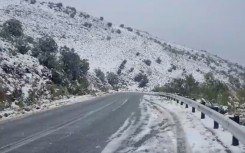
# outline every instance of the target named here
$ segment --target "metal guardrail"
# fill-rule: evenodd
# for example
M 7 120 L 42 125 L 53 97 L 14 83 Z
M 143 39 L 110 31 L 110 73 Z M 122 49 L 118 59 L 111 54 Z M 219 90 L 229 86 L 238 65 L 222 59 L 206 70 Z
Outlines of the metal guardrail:
M 194 108 L 207 115 L 214 120 L 214 121 L 219 123 L 223 128 L 227 130 L 233 135 L 233 140 L 234 138 L 234 137 L 240 141 L 241 143 L 245 144 L 245 128 L 240 125 L 229 118 L 206 106 L 196 102 L 196 101 L 183 97 L 177 95 L 165 93 L 159 93 L 159 95 L 160 95 L 173 98 L 173 99 L 178 100 L 181 102 L 183 102 L 188 105 L 189 105 Z

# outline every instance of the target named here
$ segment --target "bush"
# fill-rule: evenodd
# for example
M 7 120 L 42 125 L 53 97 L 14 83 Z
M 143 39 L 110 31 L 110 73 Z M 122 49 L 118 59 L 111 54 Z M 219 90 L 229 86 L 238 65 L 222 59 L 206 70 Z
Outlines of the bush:
M 45 66 L 50 69 L 59 69 L 61 66 L 55 55 L 51 54 L 43 54 L 38 57 L 40 64 L 44 65 Z
M 124 60 L 120 65 L 118 70 L 117 73 L 119 75 L 120 75 L 122 70 L 125 68 L 125 64 L 127 63 L 127 60 Z
M 62 60 L 64 64 L 64 71 L 65 71 L 67 75 L 70 80 L 77 80 L 82 75 L 81 66 L 81 61 L 79 55 L 78 55 L 72 51 L 65 51 L 61 52 L 62 56 Z
M 134 81 L 139 82 L 139 87 L 145 87 L 146 85 L 149 81 L 146 75 L 141 73 L 139 73 L 139 74 L 135 76 Z
M 127 30 L 131 32 L 134 30 L 130 27 L 127 27 Z
M 95 69 L 94 71 L 96 75 L 96 77 L 100 79 L 102 81 L 100 82 L 105 82 L 105 76 L 104 72 L 99 69 Z
M 71 7 L 67 6 L 65 12 L 66 13 L 69 15 L 70 15 L 71 18 L 74 18 L 77 12 L 75 8 L 73 7 Z
M 16 42 L 16 46 L 15 47 L 17 48 L 18 52 L 22 54 L 26 54 L 28 51 L 29 49 L 30 51 L 30 48 L 27 44 L 27 43 L 22 40 L 20 40 Z
M 121 34 L 121 30 L 119 28 L 118 30 L 117 28 L 116 33 Z
M 30 3 L 31 4 L 35 4 L 36 2 L 36 0 L 31 0 Z
M 109 84 L 114 87 L 119 83 L 119 79 L 117 75 L 115 73 L 111 72 L 107 73 L 107 79 Z
M 137 51 L 136 56 L 139 56 L 141 54 L 138 52 Z
M 110 36 L 106 36 L 108 37 L 106 38 L 108 41 L 112 39 L 111 38 Z
M 102 17 L 100 17 L 100 20 L 103 21 L 105 19 Z
M 152 65 L 151 64 L 151 62 L 148 58 L 147 60 L 143 60 L 144 63 L 148 66 Z
M 63 6 L 63 4 L 61 3 L 57 3 L 56 5 L 60 10 Z
M 112 27 L 112 23 L 110 22 L 108 22 L 107 25 L 108 27 Z
M 92 24 L 87 22 L 85 22 L 84 25 L 85 27 L 90 28 L 92 27 Z
M 225 84 L 218 80 L 215 80 L 212 75 L 208 74 L 205 78 L 206 78 L 205 82 L 200 84 L 196 81 L 192 75 L 187 75 L 184 79 L 178 78 L 179 79 L 174 79 L 169 83 L 166 84 L 162 87 L 157 87 L 156 86 L 155 91 L 167 92 L 172 93 L 177 93 L 183 96 L 189 96 L 195 98 L 204 98 L 213 103 L 219 103 L 223 105 L 227 105 L 229 100 L 230 94 L 229 89 L 226 84 Z
M 121 24 L 120 27 L 123 28 L 124 28 L 124 24 Z
M 156 61 L 158 64 L 161 64 L 162 61 L 159 56 Z
M 234 76 L 229 76 L 229 82 L 236 88 L 241 88 L 241 84 L 239 79 L 237 78 L 232 77 Z
M 1 82 L 0 84 L 0 110 L 3 109 L 4 106 L 4 102 L 6 102 L 7 98 L 6 94 L 3 88 Z
M 15 19 L 9 19 L 11 20 L 7 20 L 3 25 L 2 33 L 3 31 L 6 35 L 11 36 L 19 37 L 23 35 L 23 31 L 21 22 Z
M 52 74 L 51 80 L 56 84 L 64 84 L 64 81 L 65 77 L 63 73 L 58 71 L 58 70 L 53 69 L 51 70 Z
M 57 52 L 58 47 L 57 44 L 53 38 L 46 36 L 47 37 L 43 37 L 39 39 L 38 46 L 39 47 L 41 51 L 48 53 L 53 53 Z
M 129 73 L 133 72 L 134 70 L 133 66 L 131 69 L 130 67 Z

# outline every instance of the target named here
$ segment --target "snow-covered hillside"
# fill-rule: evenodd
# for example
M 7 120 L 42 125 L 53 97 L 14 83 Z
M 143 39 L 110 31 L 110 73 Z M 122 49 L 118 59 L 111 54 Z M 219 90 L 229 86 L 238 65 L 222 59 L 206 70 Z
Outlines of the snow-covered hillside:
M 25 34 L 36 39 L 48 35 L 55 39 L 59 47 L 64 46 L 75 49 L 82 59 L 88 59 L 90 64 L 89 74 L 94 77 L 94 69 L 98 68 L 105 72 L 117 72 L 119 67 L 123 60 L 127 60 L 125 67 L 120 75 L 120 77 L 128 89 L 138 89 L 138 83 L 134 81 L 134 77 L 140 73 L 146 74 L 149 80 L 146 90 L 150 90 L 158 85 L 162 85 L 174 78 L 184 77 L 185 75 L 192 74 L 196 80 L 203 82 L 205 73 L 212 72 L 216 78 L 230 84 L 230 80 L 235 79 L 244 85 L 245 80 L 245 68 L 236 64 L 231 63 L 207 52 L 195 50 L 163 41 L 145 32 L 121 25 L 114 25 L 99 17 L 93 17 L 83 12 L 78 11 L 74 8 L 64 6 L 60 3 L 58 4 L 42 2 L 36 2 L 33 0 L 0 0 L 0 25 L 10 19 L 14 18 L 20 21 L 24 27 Z M 22 56 L 13 58 L 19 58 L 10 60 L 26 59 L 24 61 L 29 59 L 34 60 L 32 64 L 28 62 L 29 65 L 38 64 L 38 62 L 27 54 Z M 3 49 L 6 46 L 1 43 Z M 43 68 L 39 65 L 38 67 Z

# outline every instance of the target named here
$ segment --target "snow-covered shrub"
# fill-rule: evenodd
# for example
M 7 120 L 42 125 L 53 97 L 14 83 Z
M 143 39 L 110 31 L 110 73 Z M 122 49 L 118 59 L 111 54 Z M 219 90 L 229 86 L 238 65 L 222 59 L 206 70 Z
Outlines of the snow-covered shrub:
M 97 77 L 102 81 L 100 82 L 105 82 L 105 76 L 104 72 L 99 69 L 95 69 L 94 71 L 96 75 L 96 77 Z
M 131 32 L 134 30 L 130 27 L 127 27 L 127 30 Z
M 102 17 L 100 17 L 100 20 L 103 21 L 105 19 Z
M 108 27 L 112 27 L 112 23 L 110 22 L 108 22 L 107 25 Z
M 137 74 L 134 78 L 134 81 L 139 82 L 139 87 L 145 87 L 146 85 L 149 81 L 146 75 L 141 73 Z
M 15 19 L 9 19 L 11 20 L 7 20 L 3 25 L 3 27 L 0 35 L 5 38 L 12 37 L 10 36 L 19 37 L 23 35 L 23 31 L 22 24 L 21 22 Z
M 114 87 L 119 83 L 119 79 L 117 75 L 116 74 L 112 72 L 108 72 L 107 75 L 107 79 L 109 84 Z
M 120 65 L 118 69 L 117 74 L 120 75 L 122 70 L 125 68 L 125 64 L 127 63 L 127 60 L 123 60 L 123 61 Z
M 160 57 L 158 57 L 156 61 L 158 64 L 161 64 L 162 61 Z
M 7 100 L 7 96 L 3 88 L 1 82 L 0 85 L 0 111 L 4 109 L 5 107 L 5 101 Z
M 70 80 L 77 80 L 82 76 L 86 74 L 89 69 L 89 64 L 87 60 L 81 60 L 79 55 L 74 52 L 74 50 L 70 50 L 64 51 L 64 50 L 61 52 L 62 56 L 63 68 L 67 75 Z
M 231 75 L 229 77 L 229 81 L 231 84 L 232 85 L 236 88 L 241 88 L 241 84 L 239 79 L 234 77 Z
M 29 51 L 27 50 L 30 50 L 30 48 L 25 40 L 21 39 L 16 42 L 16 47 L 19 53 L 24 54 L 25 54 Z
M 151 64 L 151 62 L 148 58 L 147 60 L 143 60 L 144 63 L 148 66 L 152 65 Z
M 124 28 L 124 24 L 121 24 L 120 27 L 123 28 Z
M 30 0 L 30 4 L 35 4 L 36 2 L 36 0 Z
M 177 66 L 173 64 L 171 64 L 171 68 L 168 69 L 168 72 L 172 72 L 172 71 L 177 69 Z
M 74 18 L 77 12 L 75 8 L 73 7 L 67 6 L 64 12 L 69 15 L 70 15 L 71 18 Z
M 133 66 L 131 69 L 130 67 L 129 73 L 133 72 L 134 70 Z
M 118 30 L 117 28 L 116 33 L 121 34 L 121 30 L 119 28 Z
M 138 52 L 137 51 L 136 56 L 139 56 L 141 54 Z
M 92 24 L 87 22 L 85 22 L 84 25 L 85 27 L 90 28 L 92 27 Z
M 46 36 L 47 37 L 43 37 L 39 39 L 38 46 L 39 48 L 42 52 L 53 53 L 57 52 L 58 47 L 56 42 L 55 41 L 52 37 Z
M 106 38 L 108 41 L 112 39 L 111 38 L 110 36 L 106 36 L 108 37 Z
M 60 65 L 59 61 L 58 60 L 54 54 L 42 54 L 38 57 L 40 64 L 41 64 L 45 66 L 50 69 L 59 69 Z

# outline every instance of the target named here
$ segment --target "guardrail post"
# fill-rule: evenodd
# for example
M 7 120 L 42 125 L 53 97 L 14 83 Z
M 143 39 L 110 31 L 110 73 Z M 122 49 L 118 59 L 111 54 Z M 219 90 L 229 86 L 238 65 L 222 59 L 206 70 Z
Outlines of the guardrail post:
M 201 119 L 205 119 L 205 115 L 202 111 L 201 114 Z M 205 105 L 206 104 L 203 100 L 201 103 L 201 104 Z
M 192 112 L 195 113 L 195 107 L 192 107 Z
M 185 104 L 183 103 L 185 102 L 181 102 L 181 105 Z
M 239 144 L 239 140 L 235 137 L 233 135 L 232 142 L 233 147 L 234 146 L 238 146 Z M 240 120 L 239 115 L 234 115 L 234 117 L 230 117 L 232 120 L 239 124 Z
M 188 108 L 188 104 L 186 104 L 185 108 Z
M 218 121 L 217 123 L 214 119 L 214 129 L 218 129 L 219 127 Z M 217 107 L 213 107 L 211 108 L 217 112 L 219 111 L 219 108 Z

